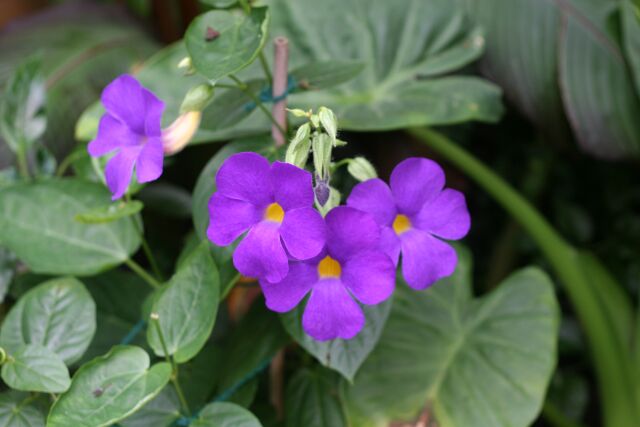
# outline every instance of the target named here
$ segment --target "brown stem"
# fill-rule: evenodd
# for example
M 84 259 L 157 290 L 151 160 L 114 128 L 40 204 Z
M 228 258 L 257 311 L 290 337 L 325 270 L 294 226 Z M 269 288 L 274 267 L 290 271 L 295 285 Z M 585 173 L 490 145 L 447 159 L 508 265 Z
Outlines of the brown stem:
M 285 350 L 281 348 L 271 361 L 269 374 L 270 378 L 270 400 L 275 409 L 278 420 L 282 420 L 284 417 L 284 399 L 283 395 L 284 387 L 284 362 Z
M 284 37 L 276 37 L 274 40 L 274 66 L 273 75 L 272 96 L 276 98 L 284 95 L 287 89 L 288 83 L 288 56 L 289 54 L 288 39 Z M 280 129 L 286 129 L 286 115 L 287 99 L 286 98 L 274 103 L 272 109 L 272 115 L 281 128 L 272 125 L 272 136 L 275 142 L 276 146 L 281 146 L 285 144 L 286 135 Z

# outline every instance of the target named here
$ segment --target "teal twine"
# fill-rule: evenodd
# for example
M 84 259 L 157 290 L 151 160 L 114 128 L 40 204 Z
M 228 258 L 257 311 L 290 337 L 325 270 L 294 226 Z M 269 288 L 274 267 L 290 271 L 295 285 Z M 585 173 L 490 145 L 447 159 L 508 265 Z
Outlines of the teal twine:
M 146 325 L 146 321 L 144 320 L 140 320 L 135 324 L 127 334 L 121 341 L 121 344 L 125 345 L 131 343 Z
M 297 82 L 293 76 L 289 75 L 287 83 L 287 87 L 283 94 L 278 96 L 273 97 L 273 88 L 269 86 L 265 88 L 260 92 L 259 97 L 260 102 L 265 103 L 276 103 L 287 98 L 287 96 L 297 88 Z M 248 102 L 244 107 L 245 111 L 251 111 L 257 107 L 256 102 Z
M 212 400 L 212 403 L 217 402 L 223 402 L 227 400 L 239 389 L 267 368 L 271 364 L 271 359 L 263 361 L 263 362 L 233 385 L 221 393 Z M 173 424 L 174 427 L 187 427 L 199 417 L 199 410 L 190 416 L 183 416 L 177 419 Z

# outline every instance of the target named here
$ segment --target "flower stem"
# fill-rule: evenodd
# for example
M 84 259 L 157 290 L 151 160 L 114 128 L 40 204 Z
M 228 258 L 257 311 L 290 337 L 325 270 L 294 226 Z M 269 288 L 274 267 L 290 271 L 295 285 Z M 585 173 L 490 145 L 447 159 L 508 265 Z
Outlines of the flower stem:
M 16 159 L 19 173 L 22 178 L 26 180 L 30 180 L 30 176 L 27 158 L 25 149 L 22 144 L 17 148 L 16 153 Z
M 281 133 L 286 137 L 286 132 L 275 119 L 271 113 L 255 94 L 250 90 L 249 90 L 247 85 L 234 75 L 233 74 L 228 76 L 236 83 L 238 89 L 239 89 L 249 97 L 264 114 L 268 117 L 272 124 L 276 126 Z
M 179 399 L 184 412 L 188 415 L 191 413 L 188 404 L 178 380 L 178 367 L 173 357 L 169 354 L 168 349 L 159 321 L 159 315 L 156 313 L 151 313 L 150 318 L 155 327 L 157 333 L 166 359 L 172 368 L 171 380 L 173 384 Z
M 264 54 L 263 50 L 261 50 L 259 54 L 259 60 L 263 69 L 266 78 L 270 85 L 273 83 L 273 79 L 268 63 Z
M 150 274 L 142 267 L 134 261 L 128 257 L 124 262 L 131 270 L 139 276 L 154 289 L 158 289 L 163 285 L 159 282 Z
M 164 280 L 163 276 L 159 268 L 155 258 L 147 241 L 144 235 L 143 228 L 140 221 L 138 221 L 139 217 L 135 216 L 133 219 L 134 225 L 136 229 L 141 240 L 141 244 L 146 257 L 150 264 L 154 274 L 159 281 L 163 282 Z M 127 202 L 131 199 L 126 194 Z
M 588 338 L 602 399 L 604 425 L 611 427 L 631 427 L 635 425 L 640 416 L 636 403 L 636 391 L 631 372 L 633 372 L 630 354 L 622 339 L 612 325 L 611 313 L 607 311 L 607 306 L 599 300 L 598 292 L 581 263 L 581 253 L 565 241 L 530 203 L 505 181 L 477 159 L 443 135 L 430 129 L 422 128 L 415 128 L 410 130 L 412 134 L 464 172 L 489 194 L 520 223 L 538 245 L 564 286 Z M 612 289 L 612 296 L 619 290 Z

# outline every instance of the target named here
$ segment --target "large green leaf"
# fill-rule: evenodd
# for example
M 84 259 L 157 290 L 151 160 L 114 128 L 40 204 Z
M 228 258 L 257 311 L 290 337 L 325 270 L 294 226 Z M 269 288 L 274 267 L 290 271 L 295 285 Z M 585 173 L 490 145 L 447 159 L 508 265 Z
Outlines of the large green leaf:
M 180 402 L 173 385 L 167 385 L 156 397 L 133 414 L 119 423 L 121 427 L 162 427 L 171 426 L 173 422 L 180 418 L 181 414 L 180 409 Z
M 69 371 L 59 356 L 47 348 L 38 344 L 28 344 L 13 352 L 9 353 L 8 359 L 2 366 L 2 378 L 8 386 L 16 390 L 59 393 L 68 390 L 70 383 Z
M 171 373 L 170 364 L 163 362 L 150 366 L 149 356 L 144 350 L 133 346 L 116 346 L 108 353 L 82 366 L 75 374 L 70 389 L 57 400 L 52 407 L 47 420 L 47 427 L 97 427 L 108 426 L 130 415 L 156 396 L 169 381 Z
M 235 141 L 226 145 L 213 156 L 202 170 L 194 188 L 192 209 L 194 226 L 200 239 L 207 240 L 206 232 L 209 220 L 208 202 L 212 194 L 216 191 L 215 178 L 217 171 L 223 162 L 232 155 L 241 152 L 253 151 L 273 160 L 278 153 L 270 137 L 256 137 Z M 232 263 L 232 255 L 236 245 L 221 247 L 211 244 L 212 254 L 220 272 L 221 294 L 225 295 L 239 276 Z
M 289 99 L 289 106 L 316 109 L 322 104 L 331 108 L 339 118 L 341 128 L 353 130 L 394 129 L 414 125 L 428 125 L 456 123 L 470 120 L 497 121 L 501 115 L 500 90 L 492 84 L 473 77 L 452 77 L 446 76 L 481 56 L 484 43 L 482 35 L 471 27 L 455 3 L 449 0 L 403 0 L 391 2 L 383 0 L 324 1 L 321 8 L 314 0 L 270 0 L 274 19 L 272 33 L 284 34 L 291 39 L 291 57 L 294 66 L 307 62 L 322 60 L 351 60 L 365 63 L 365 68 L 356 78 L 343 85 L 327 91 L 296 94 Z
M 0 427 L 45 427 L 45 418 L 41 411 L 30 402 L 34 399 L 27 393 L 14 391 L 11 391 L 0 394 Z
M 293 427 L 302 426 L 309 427 L 343 427 L 347 426 L 346 416 L 337 392 L 337 382 L 331 372 L 324 369 L 302 369 L 291 379 L 287 387 L 285 399 L 286 405 L 286 427 Z
M 634 0 L 621 0 L 620 6 L 621 8 L 621 15 L 624 38 L 624 43 L 625 53 L 628 58 L 632 73 L 634 77 L 637 92 L 640 94 L 640 3 Z
M 220 292 L 218 271 L 211 257 L 208 242 L 203 242 L 183 263 L 167 285 L 163 287 L 160 294 L 156 298 L 151 312 L 158 315 L 158 322 L 163 335 L 166 346 L 166 350 L 179 363 L 185 362 L 192 358 L 201 350 L 212 332 L 217 312 Z M 165 356 L 164 349 L 155 324 L 150 325 L 147 332 L 147 338 L 150 345 L 158 356 Z
M 547 386 L 556 363 L 556 344 L 558 329 L 558 308 L 552 284 L 543 272 L 535 268 L 527 268 L 513 274 L 489 295 L 475 300 L 471 294 L 469 257 L 461 251 L 462 258 L 454 275 L 437 283 L 427 291 L 417 292 L 401 283 L 395 293 L 392 311 L 379 343 L 359 371 L 352 386 L 346 385 L 344 390 L 350 420 L 353 426 L 386 426 L 392 420 L 408 420 L 414 418 L 427 406 L 432 409 L 439 426 L 513 427 L 530 425 L 540 411 Z
M 253 7 L 247 16 L 241 10 L 229 11 L 209 11 L 195 18 L 187 30 L 185 36 L 185 43 L 194 67 L 199 73 L 212 80 L 217 80 L 230 74 L 235 73 L 251 64 L 262 48 L 267 38 L 267 30 L 269 22 L 269 13 L 267 7 Z
M 389 300 L 374 306 L 363 306 L 366 322 L 362 331 L 355 338 L 348 340 L 337 339 L 330 341 L 316 341 L 305 333 L 302 327 L 302 316 L 304 304 L 292 311 L 281 316 L 285 329 L 301 346 L 325 366 L 338 372 L 351 382 L 358 369 L 375 346 L 379 339 L 391 308 L 391 301 Z
M 102 185 L 76 179 L 58 179 L 54 180 L 20 184 L 0 190 L 0 244 L 6 246 L 32 270 L 39 273 L 56 274 L 91 275 L 119 264 L 126 260 L 138 247 L 141 241 L 132 218 L 125 218 L 106 224 L 83 224 L 75 220 L 75 215 L 106 204 L 110 200 L 109 193 Z
M 262 425 L 256 417 L 249 411 L 233 403 L 220 402 L 216 403 L 212 403 L 204 407 L 200 412 L 197 419 L 190 424 L 193 427 L 262 427 Z
M 623 51 L 618 44 L 617 38 L 610 29 L 619 5 L 617 1 L 583 0 L 549 1 L 527 0 L 490 0 L 483 2 L 463 0 L 476 23 L 484 28 L 487 39 L 487 51 L 480 63 L 485 74 L 504 88 L 506 96 L 539 127 L 540 131 L 562 141 L 568 137 L 566 116 L 575 136 L 583 149 L 592 154 L 606 158 L 637 156 L 640 151 L 640 123 L 637 119 L 640 113 L 638 94 Z M 627 11 L 624 22 L 627 33 L 627 47 L 637 43 L 631 34 L 636 31 Z M 632 65 L 638 56 L 637 50 L 635 54 L 628 53 Z
M 8 314 L 3 323 L 0 332 L 0 346 L 10 353 L 19 349 L 25 344 L 38 344 L 46 347 L 59 355 L 66 364 L 71 364 L 79 359 L 87 349 L 92 339 L 96 329 L 96 309 L 94 301 L 82 283 L 73 278 L 63 278 L 52 280 L 42 284 L 31 290 L 21 297 Z

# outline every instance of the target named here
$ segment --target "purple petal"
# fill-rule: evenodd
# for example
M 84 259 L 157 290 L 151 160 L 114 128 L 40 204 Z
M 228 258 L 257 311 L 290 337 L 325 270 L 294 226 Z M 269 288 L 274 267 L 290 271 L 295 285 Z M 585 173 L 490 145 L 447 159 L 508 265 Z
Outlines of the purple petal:
M 150 136 L 161 136 L 161 124 L 162 116 L 165 106 L 164 102 L 157 98 L 155 94 L 142 86 L 142 92 L 145 103 L 145 135 Z
M 424 205 L 422 209 L 415 217 L 413 221 L 416 227 L 420 229 L 445 239 L 454 240 L 460 239 L 466 235 L 470 228 L 470 216 L 466 204 L 464 195 L 460 192 L 452 189 L 444 189 L 435 199 Z
M 120 199 L 125 193 L 131 181 L 134 165 L 141 149 L 134 147 L 126 147 L 121 149 L 118 153 L 107 162 L 105 169 L 105 174 L 107 185 L 113 195 L 112 200 Z
M 266 221 L 261 221 L 252 227 L 247 235 L 238 246 L 233 256 L 234 265 L 239 272 L 246 276 L 265 280 L 275 283 L 281 281 L 288 274 L 288 258 L 282 245 L 278 228 L 278 224 Z
M 393 171 L 390 178 L 390 186 L 399 211 L 406 214 L 412 214 L 418 212 L 426 202 L 436 197 L 444 187 L 445 179 L 443 170 L 436 162 L 423 158 L 410 158 L 403 161 L 396 166 Z
M 452 247 L 426 232 L 414 229 L 403 233 L 401 237 L 402 247 L 402 269 L 403 275 L 408 285 L 416 290 L 424 289 L 443 277 L 449 276 L 454 272 L 457 262 L 457 255 L 455 251 Z
M 161 176 L 163 168 L 163 163 L 164 155 L 162 142 L 160 138 L 153 137 L 148 139 L 140 152 L 136 166 L 136 172 L 139 183 L 144 183 L 156 180 Z
M 247 152 L 232 155 L 224 161 L 218 171 L 216 178 L 217 191 L 222 194 L 230 198 L 238 199 L 248 201 L 256 205 L 264 207 L 273 201 L 270 177 L 270 165 L 267 159 L 255 153 Z
M 339 279 L 325 279 L 317 282 L 314 286 L 304 312 L 302 322 L 305 332 L 318 341 L 324 341 L 338 338 L 347 339 L 353 338 L 364 326 L 365 318 L 361 308 L 353 299 Z
M 139 82 L 133 77 L 125 74 L 118 77 L 107 86 L 102 93 L 101 100 L 108 113 L 127 125 L 135 132 L 140 135 L 145 135 L 146 103 L 143 93 L 143 89 Z
M 96 138 L 89 143 L 88 148 L 89 154 L 94 157 L 98 157 L 106 154 L 122 146 L 136 144 L 139 139 L 139 137 L 131 131 L 127 125 L 107 113 L 101 117 Z
M 285 213 L 283 221 L 280 227 L 280 234 L 287 250 L 291 256 L 299 260 L 304 260 L 309 259 L 318 255 L 324 246 L 326 241 L 326 227 L 322 216 L 314 209 L 310 207 L 289 210 Z
M 327 244 L 328 250 L 331 256 L 341 262 L 345 261 L 350 257 L 361 251 L 367 251 L 376 249 L 379 245 L 380 229 L 372 215 L 347 206 L 340 206 L 331 210 L 327 215 L 325 219 L 327 227 Z
M 392 193 L 387 184 L 381 180 L 376 178 L 357 184 L 353 189 L 347 201 L 348 206 L 367 212 L 373 215 L 379 225 L 391 225 L 397 213 Z
M 348 262 L 343 265 L 342 276 L 342 281 L 359 301 L 365 304 L 371 305 L 380 303 L 390 297 L 393 292 L 395 284 L 395 267 L 391 259 L 385 253 L 378 251 L 372 252 L 365 252 L 351 258 Z
M 381 227 L 380 244 L 380 250 L 386 254 L 391 260 L 397 266 L 401 249 L 401 242 L 398 236 L 391 227 Z
M 210 199 L 208 205 L 210 217 L 210 221 L 207 231 L 207 235 L 210 240 L 217 245 L 221 246 L 225 246 L 230 244 L 249 228 L 261 220 L 261 210 L 257 208 L 252 204 L 245 201 L 228 198 L 216 192 Z
M 279 283 L 273 283 L 263 280 L 259 281 L 266 299 L 266 304 L 269 309 L 276 312 L 286 312 L 295 308 L 318 280 L 318 276 L 316 266 L 310 263 L 294 262 L 289 265 L 289 272 L 285 278 Z
M 276 202 L 286 211 L 290 209 L 313 206 L 314 195 L 311 174 L 307 171 L 287 163 L 275 162 L 271 167 L 271 174 L 272 186 Z

